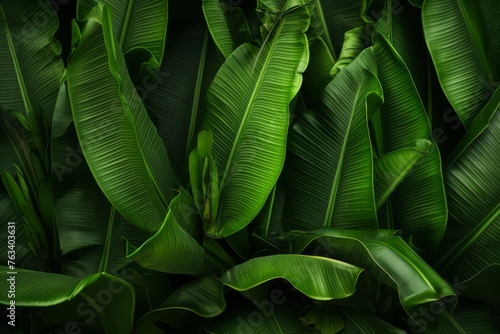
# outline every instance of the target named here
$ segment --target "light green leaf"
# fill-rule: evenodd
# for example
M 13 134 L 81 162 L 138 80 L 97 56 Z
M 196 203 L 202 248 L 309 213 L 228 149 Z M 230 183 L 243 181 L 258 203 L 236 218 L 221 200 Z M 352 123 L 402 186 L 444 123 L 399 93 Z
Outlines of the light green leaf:
M 131 223 L 148 231 L 156 231 L 164 220 L 171 195 L 171 188 L 175 188 L 177 183 L 173 174 L 164 145 L 149 117 L 128 75 L 122 53 L 113 37 L 109 10 L 105 6 L 103 14 L 103 24 L 96 18 L 89 19 L 85 25 L 78 46 L 72 55 L 68 67 L 68 91 L 76 129 L 83 153 L 96 180 L 103 192 L 115 208 Z
M 135 261 L 144 267 L 168 273 L 187 274 L 193 274 L 197 272 L 204 260 L 204 249 L 180 226 L 176 216 L 173 214 L 174 210 L 183 210 L 187 206 L 192 207 L 192 198 L 181 187 L 180 194 L 173 199 L 163 225 L 156 234 L 149 239 L 137 249 L 127 242 L 127 258 Z M 195 214 L 191 211 L 190 218 L 185 220 L 191 224 L 200 224 Z
M 207 111 L 202 128 L 211 132 L 214 137 L 213 152 L 221 178 L 219 183 L 220 195 L 220 207 L 217 223 L 219 227 L 218 236 L 228 236 L 245 227 L 260 211 L 273 187 L 283 166 L 288 125 L 288 105 L 297 92 L 301 82 L 301 74 L 307 65 L 308 59 L 306 37 L 304 33 L 309 23 L 309 16 L 306 7 L 300 7 L 283 16 L 273 36 L 261 50 L 249 44 L 242 45 L 228 58 L 217 74 L 209 89 L 207 96 Z
M 309 297 L 318 300 L 326 300 L 344 298 L 353 294 L 358 277 L 361 273 L 362 269 L 340 261 L 317 256 L 279 254 L 251 259 L 226 271 L 222 276 L 221 279 L 224 284 L 234 289 L 241 291 L 249 289 L 272 279 L 279 278 L 284 278 L 290 282 L 295 288 Z

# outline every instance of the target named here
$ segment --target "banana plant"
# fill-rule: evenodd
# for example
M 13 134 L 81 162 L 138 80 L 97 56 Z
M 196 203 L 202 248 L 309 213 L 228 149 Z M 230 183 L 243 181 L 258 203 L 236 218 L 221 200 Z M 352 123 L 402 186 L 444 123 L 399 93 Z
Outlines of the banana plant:
M 66 3 L 0 0 L 0 221 L 3 250 L 0 256 L 2 318 L 0 333 L 67 332 L 124 333 L 499 333 L 497 315 L 500 308 L 499 188 L 500 106 L 497 18 L 500 8 L 494 0 L 378 0 L 336 1 L 310 0 L 258 0 L 150 1 L 82 0 Z M 61 45 L 70 56 L 62 60 L 60 43 L 55 38 L 58 28 L 71 33 L 71 43 Z

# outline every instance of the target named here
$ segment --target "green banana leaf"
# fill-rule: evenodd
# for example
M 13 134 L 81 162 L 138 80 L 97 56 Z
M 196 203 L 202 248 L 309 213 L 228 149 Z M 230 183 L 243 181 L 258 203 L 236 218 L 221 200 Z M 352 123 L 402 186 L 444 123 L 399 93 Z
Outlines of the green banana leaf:
M 144 103 L 157 120 L 158 132 L 165 144 L 173 167 L 184 183 L 187 187 L 186 176 L 182 173 L 187 165 L 187 156 L 196 144 L 196 133 L 200 126 L 200 122 L 204 114 L 206 93 L 209 85 L 223 61 L 210 38 L 207 26 L 201 13 L 190 19 L 169 27 L 169 33 L 167 37 L 165 55 L 159 71 L 151 82 L 141 86 L 140 92 L 144 98 Z
M 445 172 L 461 155 L 474 141 L 489 125 L 491 120 L 495 115 L 500 108 L 500 87 L 497 88 L 492 96 L 482 111 L 478 115 L 471 124 L 463 139 L 457 145 L 446 161 L 444 165 Z
M 192 206 L 193 200 L 185 190 L 181 188 L 179 195 L 172 200 L 168 213 L 162 226 L 157 233 L 137 248 L 128 242 L 127 245 L 126 257 L 138 263 L 144 267 L 168 273 L 185 274 L 195 274 L 202 264 L 205 259 L 204 250 L 190 234 L 183 229 L 174 214 L 174 211 L 185 210 L 186 206 Z M 191 210 L 190 217 L 185 219 L 186 224 L 200 224 L 198 217 L 195 210 Z
M 112 272 L 120 269 L 132 261 L 126 259 L 123 250 L 124 244 L 123 237 L 138 243 L 145 241 L 150 235 L 126 221 L 111 205 L 95 181 L 82 153 L 74 127 L 65 81 L 61 86 L 53 119 L 51 149 L 52 179 L 54 191 L 54 216 L 60 241 L 61 257 L 60 261 L 62 273 L 71 276 L 81 278 L 99 272 Z
M 401 304 L 408 314 L 419 318 L 418 312 L 415 316 L 415 311 L 422 307 L 426 307 L 433 302 L 447 298 L 446 309 L 451 312 L 456 303 L 456 296 L 451 287 L 399 237 L 395 235 L 395 230 L 385 230 L 365 231 L 323 228 L 315 231 L 301 232 L 292 232 L 288 234 L 294 248 L 294 253 L 302 253 L 310 243 L 319 239 L 313 250 L 315 255 L 321 252 L 326 252 L 325 256 L 333 257 L 369 271 L 372 276 L 394 287 L 398 291 Z
M 375 66 L 373 50 L 367 49 L 348 66 L 337 75 L 323 91 L 318 108 L 302 115 L 292 128 L 288 142 L 287 160 L 284 168 L 285 202 L 282 220 L 284 230 L 319 228 L 323 226 L 333 226 L 341 228 L 351 228 L 368 229 L 377 228 L 377 222 L 373 184 L 373 161 L 367 119 L 382 101 L 381 87 L 375 75 Z
M 490 104 L 488 109 L 483 110 L 488 114 L 492 115 L 487 126 L 478 123 L 481 132 L 477 131 L 474 136 L 475 138 L 471 143 L 469 138 L 464 138 L 468 144 L 460 148 L 461 153 L 447 170 L 444 176 L 449 212 L 448 230 L 441 245 L 439 260 L 435 264 L 436 269 L 443 273 L 445 277 L 455 278 L 459 281 L 464 281 L 471 278 L 490 265 L 500 265 L 500 253 L 497 240 L 500 235 L 500 179 L 498 147 L 500 131 L 500 123 L 499 102 L 497 98 L 496 103 Z M 499 299 L 498 288 L 491 291 L 483 290 L 485 294 L 495 294 Z M 471 131 L 476 128 L 475 122 L 470 127 Z
M 53 38 L 58 26 L 57 14 L 47 1 L 36 2 L 29 0 L 20 0 L 18 1 L 2 1 L 0 8 L 0 61 L 1 65 L 0 70 L 0 106 L 2 114 L 10 109 L 19 112 L 32 122 L 35 117 L 35 109 L 43 109 L 48 124 L 50 124 L 61 77 L 64 70 L 64 64 L 60 57 L 62 46 Z M 45 24 L 33 26 L 42 19 Z
M 413 81 L 431 122 L 432 135 L 439 147 L 443 161 L 464 135 L 464 129 L 458 116 L 453 109 L 441 87 L 434 65 L 428 51 L 422 25 L 422 13 L 421 9 L 406 5 L 398 0 L 375 0 L 375 4 L 383 8 L 378 12 L 374 12 L 379 17 L 375 25 L 375 30 L 386 38 L 401 57 L 409 71 Z
M 464 126 L 468 128 L 474 118 L 483 108 L 500 82 L 500 61 L 496 55 L 500 53 L 500 27 L 496 21 L 500 8 L 500 2 L 493 0 L 427 0 L 422 7 L 422 19 L 426 43 L 431 55 L 442 87 L 448 99 L 460 118 Z
M 355 289 L 357 280 L 363 269 L 361 269 L 349 264 L 339 261 L 321 257 L 313 256 L 290 254 L 279 254 L 251 259 L 226 271 L 221 277 L 222 282 L 226 285 L 236 290 L 241 291 L 247 290 L 253 287 L 275 278 L 284 278 L 290 282 L 295 288 L 309 297 L 318 300 L 326 300 L 344 298 L 353 294 Z
M 380 224 L 392 228 L 402 229 L 404 238 L 412 237 L 417 248 L 426 250 L 430 252 L 436 249 L 445 231 L 447 218 L 447 210 L 442 175 L 440 155 L 437 146 L 431 136 L 430 123 L 409 72 L 400 56 L 387 40 L 382 35 L 378 35 L 375 39 L 374 51 L 376 56 L 378 76 L 384 92 L 384 102 L 380 111 L 375 114 L 372 120 L 377 155 L 413 146 L 421 139 L 429 140 L 432 144 L 427 154 L 392 194 L 388 200 L 388 204 L 380 209 L 385 210 L 388 218 L 386 224 Z
M 159 307 L 143 316 L 134 326 L 135 333 L 163 333 L 157 325 L 157 323 L 166 323 L 172 328 L 180 327 L 186 319 L 188 312 L 206 318 L 215 317 L 222 313 L 226 307 L 226 303 L 223 296 L 223 285 L 214 275 L 207 275 L 188 283 L 175 290 Z
M 304 32 L 309 26 L 309 15 L 306 7 L 299 7 L 284 15 L 274 31 L 274 36 L 267 41 L 261 50 L 249 44 L 242 45 L 229 57 L 218 72 L 207 93 L 207 109 L 202 128 L 211 132 L 214 138 L 213 153 L 218 169 L 222 176 L 219 183 L 220 195 L 220 205 L 216 236 L 226 237 L 245 227 L 258 213 L 264 204 L 276 181 L 283 166 L 288 125 L 288 105 L 297 92 L 301 83 L 301 75 L 308 63 L 307 42 Z
M 16 284 L 16 306 L 44 307 L 64 303 L 78 297 L 84 298 L 79 305 L 79 313 L 90 313 L 94 317 L 98 316 L 106 333 L 128 333 L 132 329 L 135 300 L 134 291 L 128 282 L 116 277 L 105 273 L 97 273 L 80 279 L 58 274 L 38 272 L 18 268 L 15 276 Z M 8 281 L 4 279 L 0 284 L 2 291 L 8 291 Z M 9 305 L 6 293 L 0 297 L 0 304 Z M 4 273 L 11 271 L 6 267 L 0 265 L 0 270 Z
M 220 52 L 221 52 L 227 60 L 231 53 L 241 45 L 252 40 L 247 22 L 243 10 L 238 7 L 234 7 L 225 0 L 205 0 L 203 3 L 203 11 L 211 35 Z
M 163 59 L 167 29 L 168 9 L 167 0 L 158 0 L 154 1 L 144 0 L 133 0 L 129 1 L 111 0 L 77 0 L 77 20 L 85 20 L 96 4 L 105 5 L 112 11 L 112 18 L 113 32 L 121 47 L 125 55 L 138 49 L 145 49 L 149 51 L 153 58 L 152 63 L 159 67 Z
M 75 126 L 84 156 L 98 184 L 112 205 L 131 223 L 147 231 L 154 232 L 159 228 L 164 220 L 171 197 L 171 188 L 176 188 L 177 182 L 170 164 L 165 147 L 149 117 L 127 73 L 123 56 L 112 33 L 111 19 L 108 7 L 104 7 L 101 22 L 97 16 L 87 19 L 76 50 L 72 53 L 67 76 L 68 90 Z

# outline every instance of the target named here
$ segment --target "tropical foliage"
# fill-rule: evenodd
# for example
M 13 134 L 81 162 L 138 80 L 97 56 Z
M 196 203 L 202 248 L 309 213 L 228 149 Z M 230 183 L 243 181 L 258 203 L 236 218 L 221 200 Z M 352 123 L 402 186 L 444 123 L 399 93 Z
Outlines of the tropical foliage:
M 500 80 L 500 3 L 496 0 L 168 0 L 92 0 L 64 1 L 0 0 L 0 203 L 1 271 L 2 333 L 499 333 L 500 289 Z M 75 9 L 74 20 L 68 22 L 61 13 L 69 8 Z M 71 28 L 71 43 L 55 38 Z

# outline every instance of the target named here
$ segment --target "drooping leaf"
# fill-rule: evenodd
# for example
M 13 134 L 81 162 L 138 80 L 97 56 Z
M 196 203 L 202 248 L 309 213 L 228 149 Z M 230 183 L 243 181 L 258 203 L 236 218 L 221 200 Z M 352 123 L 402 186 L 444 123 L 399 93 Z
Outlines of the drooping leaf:
M 83 153 L 98 184 L 113 206 L 129 221 L 135 225 L 148 231 L 156 231 L 164 220 L 167 207 L 171 197 L 171 188 L 175 188 L 177 183 L 164 146 L 129 78 L 122 53 L 112 33 L 111 19 L 108 9 L 104 7 L 102 23 L 98 17 L 90 18 L 86 23 L 77 47 L 71 57 L 68 67 L 68 90 L 75 126 Z
M 377 222 L 373 188 L 373 161 L 367 122 L 368 115 L 380 105 L 382 97 L 381 87 L 375 75 L 374 55 L 372 49 L 367 49 L 351 64 L 342 70 L 325 89 L 321 96 L 318 109 L 307 112 L 297 121 L 291 131 L 288 143 L 287 162 L 284 169 L 285 193 L 285 204 L 283 214 L 283 226 L 284 230 L 303 229 L 313 229 L 325 226 L 366 229 L 377 228 Z
M 202 128 L 211 132 L 214 137 L 213 152 L 221 178 L 219 183 L 220 195 L 220 207 L 217 222 L 219 227 L 218 236 L 228 236 L 249 224 L 263 206 L 277 179 L 283 165 L 288 124 L 288 106 L 292 98 L 297 92 L 301 82 L 301 74 L 304 70 L 308 61 L 306 37 L 304 33 L 309 23 L 309 16 L 306 7 L 301 7 L 283 16 L 272 37 L 261 50 L 249 44 L 242 45 L 228 58 L 217 74 L 209 89 L 207 96 L 207 111 Z

